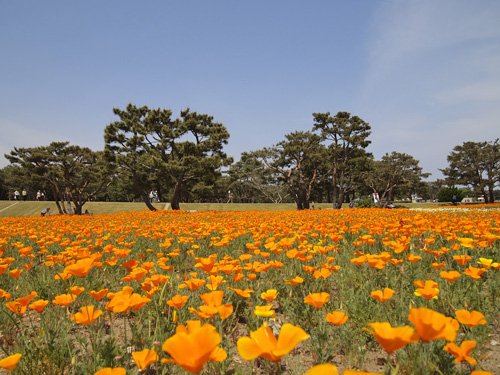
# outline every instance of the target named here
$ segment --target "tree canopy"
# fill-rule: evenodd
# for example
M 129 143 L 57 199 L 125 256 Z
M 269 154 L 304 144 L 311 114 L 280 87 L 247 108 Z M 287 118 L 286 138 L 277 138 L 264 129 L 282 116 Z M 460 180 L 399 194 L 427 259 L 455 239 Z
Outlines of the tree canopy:
M 227 144 L 229 133 L 221 123 L 214 122 L 212 116 L 191 112 L 189 108 L 181 111 L 179 119 L 171 120 L 172 112 L 166 109 L 150 109 L 145 106 L 139 108 L 130 103 L 124 111 L 114 107 L 113 112 L 120 117 L 120 121 L 113 122 L 105 128 L 105 147 L 109 160 L 116 164 L 118 170 L 132 181 L 137 192 L 143 199 L 150 209 L 155 210 L 149 201 L 148 191 L 159 185 L 173 185 L 171 196 L 171 209 L 179 209 L 179 204 L 182 192 L 186 185 L 202 180 L 214 182 L 214 176 L 220 174 L 221 167 L 229 165 L 232 161 L 223 151 L 223 145 Z

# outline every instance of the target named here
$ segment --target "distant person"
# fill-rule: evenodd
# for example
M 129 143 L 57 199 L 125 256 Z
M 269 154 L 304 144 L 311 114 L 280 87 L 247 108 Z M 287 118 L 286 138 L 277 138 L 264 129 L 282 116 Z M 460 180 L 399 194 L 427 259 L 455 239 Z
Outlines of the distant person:
M 354 208 L 355 206 L 355 202 L 354 201 L 350 201 L 349 206 L 349 208 Z
M 228 195 L 229 198 L 227 203 L 233 203 L 233 195 L 232 191 L 229 190 Z
M 452 200 L 453 205 L 456 205 L 457 203 L 456 195 L 453 195 Z
M 151 190 L 149 194 L 149 199 L 150 203 L 153 203 L 154 196 L 154 192 Z
M 41 196 L 42 194 L 40 190 L 38 190 L 36 194 L 36 200 L 38 200 L 36 201 L 41 200 Z
M 27 196 L 28 194 L 26 190 L 27 189 L 23 189 L 21 195 L 22 193 L 22 197 L 23 201 L 26 201 L 27 200 Z
M 91 215 L 93 214 L 89 212 L 87 208 L 84 213 L 84 215 Z
M 14 200 L 19 201 L 20 199 L 20 194 L 18 190 L 15 190 L 14 195 Z
M 45 208 L 45 209 L 41 211 L 41 216 L 44 216 L 49 215 L 50 217 L 50 208 Z

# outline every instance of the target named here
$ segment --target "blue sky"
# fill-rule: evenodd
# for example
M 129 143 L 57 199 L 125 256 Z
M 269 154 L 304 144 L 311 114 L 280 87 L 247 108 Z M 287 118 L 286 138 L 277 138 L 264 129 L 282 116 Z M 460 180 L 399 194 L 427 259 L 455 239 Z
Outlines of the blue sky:
M 378 158 L 393 151 L 405 152 L 414 156 L 432 180 L 443 177 L 438 169 L 447 167 L 446 157 L 453 147 L 467 141 L 491 141 L 500 136 L 500 1 L 425 0 L 281 1 L 162 1 L 96 0 L 80 1 L 0 1 L 0 168 L 9 163 L 3 156 L 14 148 L 47 145 L 53 141 L 64 141 L 98 150 L 104 149 L 103 133 L 106 125 L 117 120 L 112 111 L 113 107 L 124 108 L 129 103 L 172 109 L 175 119 L 184 108 L 213 116 L 215 121 L 224 123 L 231 135 L 225 152 L 238 159 L 241 152 L 271 146 L 284 139 L 285 134 L 298 130 L 311 130 L 314 112 L 346 111 L 363 119 L 372 126 L 370 151 Z

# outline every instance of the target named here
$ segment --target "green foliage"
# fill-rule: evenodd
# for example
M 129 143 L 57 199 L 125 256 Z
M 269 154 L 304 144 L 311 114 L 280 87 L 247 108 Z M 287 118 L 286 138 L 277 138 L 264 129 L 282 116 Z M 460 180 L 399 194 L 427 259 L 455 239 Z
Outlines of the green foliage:
M 357 116 L 352 116 L 347 112 L 339 112 L 334 116 L 330 116 L 330 112 L 325 113 L 313 113 L 314 119 L 313 131 L 320 130 L 322 139 L 329 142 L 326 160 L 329 167 L 327 174 L 331 174 L 332 178 L 332 186 L 333 204 L 334 208 L 340 208 L 345 199 L 345 195 L 354 189 L 354 187 L 361 183 L 361 172 L 365 170 L 367 165 L 367 161 L 372 155 L 364 151 L 371 142 L 367 139 L 371 132 L 371 128 L 369 124 Z
M 438 201 L 441 202 L 452 202 L 453 200 L 453 196 L 455 195 L 457 203 L 458 202 L 459 202 L 465 197 L 463 189 L 460 189 L 456 187 L 444 187 L 439 191 L 438 196 Z
M 29 175 L 43 181 L 50 187 L 60 213 L 70 213 L 81 214 L 83 205 L 92 199 L 110 184 L 112 179 L 112 171 L 109 166 L 104 160 L 102 152 L 95 152 L 87 148 L 69 144 L 69 142 L 53 142 L 48 146 L 44 146 L 32 148 L 15 148 L 10 154 L 4 156 L 14 165 L 19 166 L 23 175 Z M 68 202 L 68 208 L 63 202 Z M 70 207 L 72 203 L 75 207 Z
M 355 207 L 360 208 L 368 208 L 373 207 L 373 204 L 371 199 L 369 198 L 364 198 L 357 201 L 356 200 Z
M 149 201 L 148 194 L 150 190 L 170 186 L 172 209 L 179 209 L 179 203 L 188 190 L 194 187 L 198 194 L 203 197 L 214 197 L 215 191 L 210 188 L 220 174 L 220 168 L 229 164 L 233 161 L 225 155 L 222 150 L 230 135 L 222 124 L 213 121 L 213 117 L 192 112 L 188 109 L 181 111 L 179 119 L 171 120 L 172 111 L 165 109 L 150 109 L 145 106 L 139 108 L 129 103 L 124 111 L 114 107 L 113 112 L 121 119 L 105 127 L 105 147 L 108 160 L 116 166 L 121 176 L 131 181 L 135 191 L 144 201 L 150 210 L 155 210 Z
M 461 145 L 455 146 L 448 156 L 447 159 L 449 167 L 441 170 L 446 177 L 447 181 L 450 185 L 467 185 L 480 192 L 484 197 L 486 203 L 490 202 L 494 202 L 494 187 L 500 180 L 500 142 L 498 138 L 492 142 L 465 142 Z

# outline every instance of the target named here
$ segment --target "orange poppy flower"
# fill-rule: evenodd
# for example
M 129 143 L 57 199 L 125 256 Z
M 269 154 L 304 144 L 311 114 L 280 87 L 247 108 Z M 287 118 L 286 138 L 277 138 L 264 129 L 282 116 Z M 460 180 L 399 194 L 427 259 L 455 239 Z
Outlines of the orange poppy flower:
M 297 344 L 310 338 L 310 336 L 301 328 L 287 323 L 282 326 L 280 333 L 277 339 L 265 321 L 258 330 L 250 332 L 250 337 L 242 337 L 237 342 L 237 349 L 242 358 L 246 360 L 252 360 L 260 356 L 271 361 L 276 362 L 295 348 Z
M 463 247 L 469 248 L 473 248 L 474 240 L 475 239 L 469 238 L 457 238 L 457 239 Z
M 49 302 L 48 300 L 38 300 L 28 305 L 29 308 L 38 312 L 39 313 L 43 312 L 43 311 Z
M 290 280 L 286 280 L 285 278 L 285 284 L 289 284 L 294 286 L 300 283 L 303 283 L 304 281 L 304 279 L 298 276 Z
M 172 297 L 170 301 L 169 299 L 166 304 L 172 307 L 180 309 L 187 301 L 188 300 L 188 296 L 184 296 L 179 294 L 177 295 Z
M 88 294 L 93 298 L 98 301 L 100 301 L 109 291 L 109 289 L 102 289 L 98 291 L 91 291 L 86 294 Z
M 469 341 L 465 340 L 467 341 L 463 341 L 460 347 L 454 343 L 449 343 L 442 348 L 456 357 L 454 362 L 458 363 L 466 361 L 473 366 L 477 365 L 477 361 L 473 358 L 468 355 L 477 344 L 476 341 Z
M 23 271 L 22 269 L 14 269 L 10 271 L 8 271 L 8 273 L 9 275 L 14 278 L 17 279 Z
M 373 334 L 376 339 L 386 352 L 391 353 L 405 346 L 411 342 L 419 342 L 419 336 L 415 330 L 408 326 L 398 327 L 391 327 L 390 323 L 386 322 L 380 323 L 376 322 L 367 324 L 373 329 L 365 329 L 369 332 Z
M 79 312 L 73 315 L 70 319 L 76 322 L 77 324 L 88 325 L 92 324 L 103 312 L 100 310 L 94 310 L 94 306 L 92 305 L 90 306 L 85 306 L 81 308 L 81 312 Z
M 157 361 L 158 361 L 159 357 L 155 351 L 150 349 L 144 349 L 143 351 L 133 352 L 132 351 L 132 356 L 137 366 L 140 370 L 144 370 L 145 369 L 153 363 Z
M 133 293 L 130 297 L 129 305 L 131 309 L 136 310 L 136 311 L 143 307 L 144 306 L 149 302 L 152 300 L 146 296 L 141 295 L 137 293 Z
M 205 284 L 206 284 L 206 280 L 195 278 L 191 278 L 193 279 L 186 279 L 184 283 L 179 285 L 179 286 L 180 289 L 188 287 L 192 292 L 193 291 L 199 288 Z
M 491 267 L 498 269 L 499 267 L 499 263 L 493 262 L 493 259 L 481 258 L 478 259 L 480 260 L 476 263 L 481 264 L 484 269 L 488 269 Z
M 426 280 L 422 287 L 421 284 L 422 285 L 421 281 L 419 282 L 414 283 L 421 287 L 419 288 L 415 291 L 415 295 L 424 297 L 425 299 L 429 300 L 433 298 L 437 298 L 437 296 L 440 292 L 438 288 L 438 284 L 435 282 L 431 280 Z
M 212 269 L 213 268 L 215 263 L 215 259 L 217 258 L 217 254 L 213 254 L 207 258 L 195 257 L 196 262 L 195 267 L 196 268 L 202 269 L 204 272 L 209 273 Z
M 215 291 L 221 284 L 226 282 L 223 278 L 223 276 L 217 276 L 211 275 L 207 278 L 208 282 L 206 285 L 207 288 L 212 291 Z
M 0 275 L 4 274 L 9 266 L 9 264 L 2 264 L 4 265 L 0 265 Z
M 469 262 L 472 258 L 470 256 L 466 255 L 457 255 L 453 256 L 453 258 L 457 263 L 463 266 L 464 265 Z
M 89 273 L 93 266 L 95 261 L 93 258 L 84 258 L 86 259 L 81 259 L 79 260 L 75 263 L 66 267 L 64 270 L 64 273 L 72 275 L 79 277 L 85 277 Z
M 438 339 L 444 339 L 447 341 L 451 342 L 455 340 L 459 327 L 459 323 L 454 319 L 453 319 L 433 310 L 425 308 L 412 308 L 408 317 L 408 318 L 415 328 L 420 337 L 421 341 L 426 342 Z
M 484 318 L 483 314 L 477 311 L 472 311 L 470 312 L 466 310 L 462 309 L 455 311 L 455 313 L 456 317 L 459 322 L 463 324 L 468 326 L 469 328 L 478 325 L 485 325 L 487 322 Z
M 305 297 L 304 302 L 305 303 L 310 305 L 316 308 L 321 308 L 324 304 L 328 302 L 330 295 L 330 294 L 323 292 L 319 293 L 312 293 Z
M 453 270 L 451 271 L 444 271 L 440 272 L 440 276 L 450 283 L 452 283 L 462 276 L 458 271 Z
M 18 353 L 15 354 L 7 357 L 6 357 L 0 360 L 0 368 L 10 371 L 14 369 L 17 366 L 22 355 Z
M 332 313 L 328 313 L 326 316 L 326 320 L 331 323 L 337 326 L 344 324 L 348 319 L 348 315 L 347 317 L 344 312 L 335 311 Z
M 389 288 L 385 288 L 383 291 L 381 290 L 372 291 L 370 295 L 373 298 L 383 303 L 390 299 L 391 299 L 395 292 L 395 291 Z
M 114 368 L 106 367 L 108 368 L 104 368 L 96 372 L 94 375 L 125 375 L 127 370 L 121 367 Z
M 439 270 L 446 266 L 446 263 L 432 263 L 431 266 L 437 270 Z
M 77 296 L 82 293 L 85 289 L 84 287 L 82 287 L 74 286 L 70 288 L 70 291 L 72 295 Z
M 234 288 L 228 287 L 228 289 L 233 290 L 238 295 L 242 297 L 247 298 L 251 297 L 251 294 L 249 294 L 254 292 L 254 290 L 248 289 L 246 289 L 245 290 Z
M 233 306 L 230 304 L 222 304 L 223 297 L 224 291 L 214 291 L 212 292 L 203 294 L 199 297 L 205 302 L 205 305 L 199 306 L 200 311 L 206 314 L 214 315 L 218 312 L 221 319 L 226 319 L 233 311 Z
M 0 298 L 6 298 L 7 301 L 10 301 L 12 297 L 12 295 L 4 290 L 2 289 L 0 289 Z
M 422 257 L 411 254 L 408 254 L 407 257 L 408 260 L 412 263 L 414 263 L 420 260 L 421 258 Z
M 197 374 L 201 371 L 208 360 L 223 360 L 225 352 L 220 348 L 218 348 L 221 338 L 215 327 L 209 324 L 204 324 L 202 327 L 200 321 L 187 321 L 187 326 L 179 325 L 176 330 L 176 334 L 172 336 L 163 343 L 162 349 L 170 355 L 175 363 L 182 367 L 186 371 Z
M 274 301 L 279 293 L 278 292 L 276 289 L 270 289 L 265 292 L 261 293 L 261 298 L 269 302 L 270 302 Z
M 255 306 L 254 314 L 255 316 L 264 317 L 268 317 L 275 316 L 275 311 L 271 308 L 273 308 L 273 305 L 267 305 L 265 306 Z
M 303 375 L 339 375 L 339 373 L 336 366 L 332 364 L 321 364 L 313 367 Z
M 485 268 L 479 268 L 471 266 L 464 270 L 464 274 L 474 279 L 480 279 L 482 274 L 487 271 L 486 270 Z
M 140 261 L 135 259 L 132 259 L 120 265 L 120 267 L 127 269 L 129 272 L 133 270 L 133 269 L 139 265 Z
M 17 299 L 11 302 L 8 302 L 5 306 L 10 310 L 15 313 L 19 315 L 23 315 L 26 311 L 28 305 L 31 301 L 31 300 L 37 296 L 37 293 L 33 291 L 27 296 L 20 298 Z
M 64 294 L 56 296 L 55 297 L 53 301 L 52 299 L 52 303 L 58 305 L 65 307 L 74 302 L 75 298 L 76 297 L 71 294 Z

